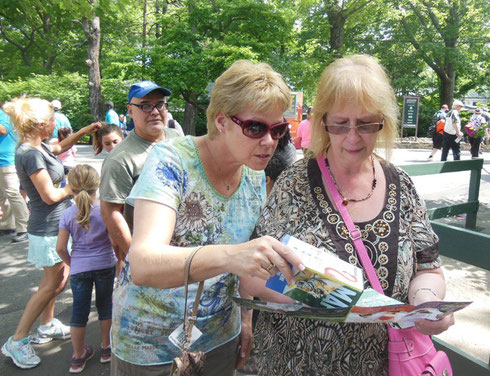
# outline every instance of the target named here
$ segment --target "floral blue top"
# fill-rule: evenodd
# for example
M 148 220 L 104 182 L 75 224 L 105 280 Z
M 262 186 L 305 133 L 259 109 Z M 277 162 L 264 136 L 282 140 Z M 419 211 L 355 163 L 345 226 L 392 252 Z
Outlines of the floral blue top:
M 135 199 L 151 200 L 168 206 L 177 212 L 176 225 L 170 245 L 185 247 L 212 244 L 234 244 L 248 241 L 265 200 L 265 176 L 263 171 L 255 171 L 243 165 L 240 185 L 232 196 L 226 197 L 217 192 L 210 183 L 203 168 L 196 145 L 192 137 L 188 136 L 158 144 L 150 153 L 139 178 L 127 200 L 133 206 Z M 161 289 L 133 285 L 129 264 L 126 262 L 118 281 L 114 296 L 112 331 L 112 351 L 120 359 L 137 365 L 152 365 L 168 363 L 182 351 L 169 341 L 168 336 L 183 322 L 184 310 L 184 287 Z M 198 319 L 195 325 L 204 333 L 190 348 L 207 352 L 235 338 L 240 332 L 240 312 L 230 299 L 237 294 L 238 279 L 235 275 L 227 273 L 206 280 L 198 311 Z M 189 285 L 188 308 L 192 308 L 198 284 Z

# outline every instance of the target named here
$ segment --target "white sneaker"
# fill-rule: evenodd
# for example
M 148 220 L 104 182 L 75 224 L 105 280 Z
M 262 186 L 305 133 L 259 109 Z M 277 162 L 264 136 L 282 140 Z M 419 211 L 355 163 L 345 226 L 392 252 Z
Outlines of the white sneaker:
M 33 368 L 37 366 L 40 362 L 40 358 L 36 355 L 34 350 L 30 344 L 31 338 L 27 337 L 18 341 L 14 341 L 10 336 L 6 343 L 2 346 L 1 350 L 4 355 L 11 358 L 15 365 L 20 368 L 25 369 Z
M 428 155 L 430 156 L 427 158 L 427 161 L 432 161 L 433 160 L 433 156 L 432 155 Z
M 32 343 L 37 344 L 42 344 L 47 343 L 55 339 L 67 339 L 71 337 L 70 331 L 70 327 L 63 324 L 58 319 L 54 318 L 49 327 L 45 328 L 40 326 L 37 330 L 37 334 L 35 338 L 32 339 Z

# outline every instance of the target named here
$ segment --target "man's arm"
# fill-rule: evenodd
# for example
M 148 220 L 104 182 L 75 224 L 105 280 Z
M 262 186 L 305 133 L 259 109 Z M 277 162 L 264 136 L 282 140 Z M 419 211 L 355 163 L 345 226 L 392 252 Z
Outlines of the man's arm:
M 124 204 L 121 204 L 102 201 L 100 203 L 101 215 L 107 227 L 110 237 L 113 242 L 114 250 L 119 260 L 124 260 L 131 244 L 131 235 L 129 227 L 123 215 Z

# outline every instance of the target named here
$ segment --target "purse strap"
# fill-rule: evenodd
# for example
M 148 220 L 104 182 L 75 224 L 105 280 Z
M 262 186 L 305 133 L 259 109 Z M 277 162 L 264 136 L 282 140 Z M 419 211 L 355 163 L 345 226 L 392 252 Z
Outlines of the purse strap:
M 362 234 L 355 226 L 351 217 L 334 183 L 330 174 L 327 170 L 326 164 L 324 159 L 321 155 L 316 158 L 324 180 L 342 218 L 349 232 L 349 235 L 357 251 L 358 256 L 365 271 L 371 286 L 378 292 L 384 294 L 384 292 L 381 286 L 378 276 L 368 255 L 364 244 L 362 240 Z
M 204 285 L 204 281 L 200 282 L 197 290 L 195 300 L 193 305 L 191 317 L 189 319 L 188 314 L 187 306 L 188 298 L 188 287 L 190 274 L 191 264 L 193 259 L 195 255 L 203 246 L 199 246 L 190 253 L 186 259 L 184 269 L 185 295 L 184 318 L 184 323 L 183 330 L 185 334 L 184 350 L 188 349 L 191 340 L 192 334 L 192 329 L 197 318 L 197 314 L 198 308 Z

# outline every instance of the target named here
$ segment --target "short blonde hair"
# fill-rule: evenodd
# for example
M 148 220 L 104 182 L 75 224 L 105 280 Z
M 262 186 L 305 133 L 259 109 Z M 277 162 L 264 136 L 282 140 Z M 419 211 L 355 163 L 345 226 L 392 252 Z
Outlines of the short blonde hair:
M 399 111 L 395 94 L 385 70 L 373 57 L 366 55 L 353 55 L 336 60 L 326 67 L 319 81 L 312 117 L 312 143 L 311 150 L 315 156 L 321 155 L 330 144 L 330 138 L 324 127 L 323 120 L 324 115 L 338 103 L 354 103 L 371 112 L 379 113 L 384 119 L 384 127 L 379 133 L 376 147 L 384 147 L 386 158 L 389 159 L 398 133 L 398 121 Z
M 275 72 L 269 64 L 263 63 L 255 64 L 247 60 L 238 60 L 231 65 L 216 81 L 211 96 L 210 103 L 207 109 L 207 128 L 209 136 L 213 138 L 217 133 L 215 121 L 216 116 L 221 112 L 227 115 L 235 115 L 241 112 L 245 109 L 250 106 L 256 111 L 265 111 L 275 106 L 280 105 L 285 112 L 290 106 L 292 101 L 290 90 L 279 73 Z
M 33 133 L 37 133 L 39 125 L 42 123 L 47 124 L 54 115 L 54 109 L 52 104 L 46 100 L 38 98 L 29 98 L 25 96 L 21 96 L 5 104 L 3 107 L 4 112 L 9 115 L 19 135 L 20 140 L 27 138 Z

